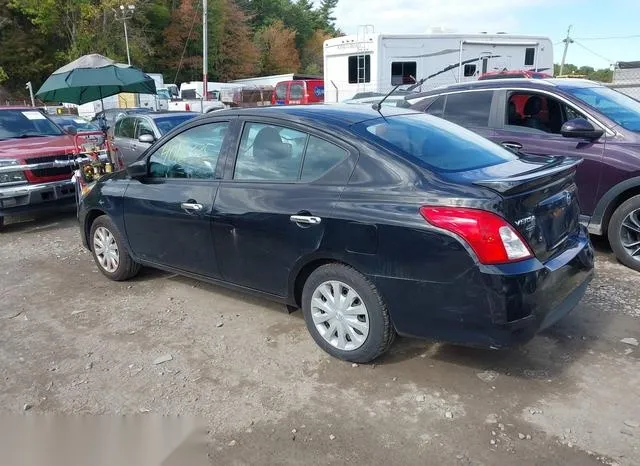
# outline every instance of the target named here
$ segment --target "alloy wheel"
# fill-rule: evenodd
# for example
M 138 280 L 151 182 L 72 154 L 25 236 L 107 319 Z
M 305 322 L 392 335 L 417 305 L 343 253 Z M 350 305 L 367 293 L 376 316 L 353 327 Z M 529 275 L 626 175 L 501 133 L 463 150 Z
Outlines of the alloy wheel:
M 340 281 L 328 281 L 319 285 L 312 294 L 311 305 L 311 315 L 315 326 L 320 335 L 330 344 L 336 348 L 345 351 L 352 351 L 363 345 L 369 335 L 370 323 L 368 311 L 363 301 L 357 292 L 348 285 Z
M 621 244 L 633 259 L 640 261 L 640 208 L 629 213 L 625 218 L 622 223 L 620 231 L 620 236 Z

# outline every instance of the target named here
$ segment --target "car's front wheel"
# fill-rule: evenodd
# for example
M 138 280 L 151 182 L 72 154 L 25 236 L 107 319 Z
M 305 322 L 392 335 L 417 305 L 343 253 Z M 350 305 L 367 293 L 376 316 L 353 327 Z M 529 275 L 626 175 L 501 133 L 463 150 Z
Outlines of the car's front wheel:
M 640 195 L 637 195 L 624 202 L 616 209 L 611 218 L 608 230 L 608 238 L 611 246 L 618 260 L 625 265 L 635 270 L 640 271 Z
M 90 234 L 90 244 L 94 259 L 101 272 L 110 279 L 116 281 L 123 281 L 133 277 L 140 271 L 140 265 L 134 261 L 124 246 L 122 237 L 115 225 L 108 216 L 103 215 L 96 218 L 91 227 Z
M 330 355 L 345 360 L 362 363 L 370 362 L 388 350 L 393 341 L 395 334 L 385 303 L 376 288 L 368 279 L 351 267 L 341 264 L 330 264 L 319 267 L 311 274 L 305 283 L 302 296 L 302 305 L 305 321 L 308 329 L 317 344 Z

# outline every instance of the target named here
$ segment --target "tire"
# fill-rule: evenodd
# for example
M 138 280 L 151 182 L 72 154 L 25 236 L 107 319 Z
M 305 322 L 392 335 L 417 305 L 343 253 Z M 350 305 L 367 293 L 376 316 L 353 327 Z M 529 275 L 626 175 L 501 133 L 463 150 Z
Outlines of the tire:
M 127 280 L 137 275 L 140 269 L 140 265 L 133 261 L 125 246 L 121 235 L 112 220 L 107 215 L 103 215 L 96 218 L 91 226 L 89 240 L 89 242 L 94 259 L 100 271 L 108 278 L 115 281 L 122 281 Z M 112 260 L 115 255 L 117 260 Z
M 339 359 L 359 363 L 369 363 L 387 351 L 395 338 L 395 331 L 392 325 L 386 305 L 376 288 L 368 279 L 351 267 L 335 263 L 322 266 L 311 273 L 304 285 L 302 296 L 302 305 L 304 317 L 308 330 L 315 341 L 325 352 Z M 330 301 L 336 296 L 343 296 L 343 307 Z
M 622 203 L 614 212 L 610 220 L 608 230 L 608 239 L 616 257 L 622 264 L 637 271 L 640 271 L 640 195 L 636 195 Z

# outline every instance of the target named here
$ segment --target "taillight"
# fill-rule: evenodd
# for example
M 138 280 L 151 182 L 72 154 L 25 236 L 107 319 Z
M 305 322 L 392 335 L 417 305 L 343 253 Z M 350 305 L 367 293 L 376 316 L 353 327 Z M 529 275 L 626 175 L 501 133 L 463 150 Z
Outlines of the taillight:
M 519 261 L 533 257 L 532 253 L 525 241 L 518 233 L 505 219 L 494 213 L 477 209 L 450 207 L 435 207 L 425 206 L 420 209 L 420 213 L 427 221 L 435 226 L 454 233 L 466 241 L 473 250 L 482 264 L 499 264 Z
M 185 111 L 191 111 L 191 108 L 189 103 L 186 103 L 185 106 Z

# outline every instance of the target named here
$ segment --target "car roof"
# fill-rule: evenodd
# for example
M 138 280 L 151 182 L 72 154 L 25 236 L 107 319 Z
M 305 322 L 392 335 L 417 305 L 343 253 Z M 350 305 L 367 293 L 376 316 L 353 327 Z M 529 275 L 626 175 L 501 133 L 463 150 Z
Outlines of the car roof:
M 251 117 L 270 116 L 292 120 L 313 125 L 319 122 L 341 127 L 353 125 L 364 121 L 378 118 L 382 116 L 389 117 L 396 115 L 419 113 L 408 109 L 384 106 L 380 111 L 375 110 L 369 105 L 331 104 L 317 104 L 315 105 L 303 105 L 281 106 L 264 107 L 223 110 L 207 114 L 208 117 L 216 117 L 226 115 L 238 115 Z
M 439 87 L 423 92 L 411 94 L 404 97 L 408 100 L 412 100 L 419 98 L 450 91 L 465 90 L 507 88 L 515 86 L 519 87 L 536 89 L 549 88 L 569 89 L 574 88 L 601 87 L 602 84 L 590 80 L 567 78 L 549 78 L 541 79 L 519 78 L 508 78 L 504 79 L 491 79 L 452 84 Z
M 190 116 L 197 117 L 199 114 L 195 112 L 179 111 L 159 111 L 157 112 L 151 112 L 143 116 L 145 116 L 154 119 L 170 116 Z

